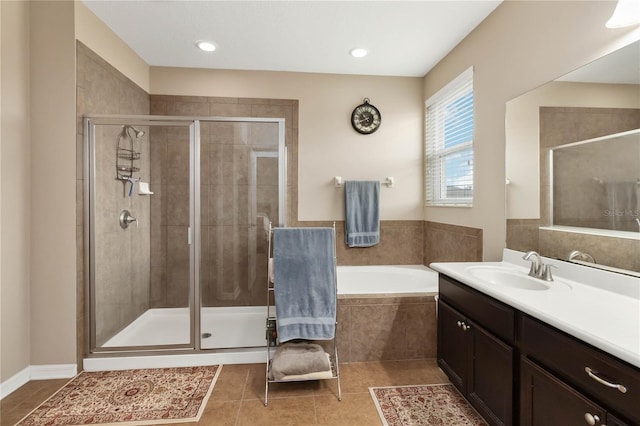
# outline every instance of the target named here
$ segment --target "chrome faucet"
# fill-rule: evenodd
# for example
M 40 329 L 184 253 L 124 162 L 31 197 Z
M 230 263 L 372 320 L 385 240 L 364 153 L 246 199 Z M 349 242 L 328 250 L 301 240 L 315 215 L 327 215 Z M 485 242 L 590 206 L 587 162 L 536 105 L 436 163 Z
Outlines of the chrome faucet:
M 537 252 L 533 251 L 528 251 L 522 258 L 525 260 L 531 261 L 531 266 L 528 275 L 540 279 L 550 282 L 554 280 L 551 273 L 551 269 L 555 265 L 548 265 L 543 263 L 542 258 Z
M 537 252 L 533 251 L 529 251 L 521 258 L 524 260 L 531 261 L 531 266 L 528 275 L 533 277 L 540 278 L 542 273 L 543 262 L 541 256 Z
M 574 250 L 569 253 L 568 258 L 569 261 L 579 260 L 581 261 L 585 261 L 593 263 L 597 263 L 594 257 L 586 252 L 582 252 L 578 250 Z

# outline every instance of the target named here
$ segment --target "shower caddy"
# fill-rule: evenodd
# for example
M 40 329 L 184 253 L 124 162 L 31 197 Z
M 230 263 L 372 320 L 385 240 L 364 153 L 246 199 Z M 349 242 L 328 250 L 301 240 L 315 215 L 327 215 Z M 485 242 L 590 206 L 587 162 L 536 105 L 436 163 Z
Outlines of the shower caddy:
M 140 160 L 141 156 L 140 152 L 134 150 L 134 146 L 133 139 L 128 130 L 134 130 L 137 139 L 144 135 L 144 132 L 138 130 L 126 124 L 118 136 L 116 151 L 116 180 L 122 181 L 124 194 L 126 197 L 126 185 L 129 181 L 132 186 L 131 190 L 133 190 L 133 173 L 139 172 L 140 168 L 134 165 L 134 161 Z
M 336 332 L 331 340 L 332 352 L 328 354 L 331 368 L 331 377 L 321 379 L 300 377 L 292 379 L 269 379 L 273 357 L 273 351 L 279 344 L 276 325 L 277 321 L 275 314 L 275 309 L 270 309 L 270 305 L 275 303 L 274 294 L 276 290 L 274 280 L 272 280 L 273 250 L 272 240 L 273 236 L 273 228 L 270 221 L 268 231 L 268 252 L 267 295 L 267 312 L 266 325 L 267 357 L 265 377 L 265 392 L 264 405 L 267 406 L 268 402 L 269 383 L 277 383 L 298 382 L 314 380 L 337 380 L 337 400 L 342 401 L 338 359 L 337 330 L 337 320 L 336 323 Z M 336 260 L 335 237 L 335 221 L 333 227 L 334 241 L 333 254 L 334 268 Z

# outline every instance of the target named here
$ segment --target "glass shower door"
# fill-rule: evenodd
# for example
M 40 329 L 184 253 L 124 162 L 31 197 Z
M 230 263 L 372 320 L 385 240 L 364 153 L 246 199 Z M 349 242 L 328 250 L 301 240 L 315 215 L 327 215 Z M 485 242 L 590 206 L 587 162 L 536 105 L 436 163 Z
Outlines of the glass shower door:
M 200 318 L 201 349 L 235 348 L 265 346 L 264 322 L 266 317 L 267 245 L 269 222 L 278 227 L 285 222 L 283 217 L 285 188 L 284 123 L 282 119 L 239 118 L 231 119 L 215 119 L 200 121 L 200 260 L 199 277 L 201 301 Z
M 86 119 L 88 179 L 86 198 L 89 207 L 87 213 L 89 258 L 90 342 L 92 352 L 173 348 L 194 348 L 194 301 L 193 256 L 190 233 L 193 228 L 193 178 L 191 172 L 196 131 L 194 120 L 176 121 L 155 121 L 151 119 L 129 119 L 125 117 L 101 118 Z

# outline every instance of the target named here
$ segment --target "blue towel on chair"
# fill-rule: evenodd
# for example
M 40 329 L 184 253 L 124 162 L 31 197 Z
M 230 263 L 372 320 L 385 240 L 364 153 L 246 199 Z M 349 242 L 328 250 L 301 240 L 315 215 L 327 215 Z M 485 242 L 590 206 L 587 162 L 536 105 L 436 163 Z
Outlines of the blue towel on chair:
M 345 243 L 350 247 L 369 247 L 378 244 L 380 240 L 379 207 L 380 181 L 345 181 Z
M 285 342 L 294 339 L 329 340 L 335 337 L 337 283 L 335 256 L 335 237 L 333 228 L 274 228 L 273 236 L 274 299 L 275 299 L 278 341 Z

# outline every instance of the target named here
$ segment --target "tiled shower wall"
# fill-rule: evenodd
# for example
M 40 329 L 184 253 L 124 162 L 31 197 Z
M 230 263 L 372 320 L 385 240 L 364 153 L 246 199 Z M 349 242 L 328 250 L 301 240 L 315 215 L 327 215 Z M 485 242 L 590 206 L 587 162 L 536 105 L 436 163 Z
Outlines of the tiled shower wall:
M 550 215 L 549 190 L 550 185 L 548 164 L 550 148 L 569 143 L 640 128 L 640 110 L 635 109 L 561 107 L 540 107 L 540 211 L 541 219 L 507 219 L 507 247 L 522 251 L 535 250 L 552 257 L 567 258 L 569 251 L 577 249 L 591 254 L 600 263 L 625 269 L 640 271 L 640 247 L 635 240 L 584 234 L 580 235 L 557 231 L 539 230 L 539 226 L 548 226 Z M 576 196 L 580 196 L 585 191 L 576 188 Z M 601 161 L 601 158 L 594 158 L 594 161 Z
M 272 123 L 201 122 L 201 249 L 200 280 L 203 306 L 265 305 L 267 272 L 267 230 L 269 221 L 278 224 L 278 176 L 277 161 L 278 127 Z M 159 196 L 153 198 L 152 243 L 152 307 L 186 306 L 188 294 L 184 283 L 188 281 L 188 257 L 185 237 L 188 224 L 188 147 L 184 136 L 172 131 L 158 134 L 157 145 L 154 133 L 152 186 L 159 189 Z M 151 115 L 285 118 L 285 139 L 288 155 L 288 211 L 293 211 L 291 199 L 296 199 L 297 177 L 297 127 L 298 103 L 294 100 L 282 100 L 151 95 Z
M 149 308 L 149 273 L 150 245 L 149 196 L 139 196 L 136 191 L 129 195 L 131 182 L 116 180 L 115 161 L 127 165 L 133 164 L 141 170 L 133 175 L 149 181 L 149 140 L 146 134 L 140 139 L 121 137 L 122 126 L 97 126 L 95 140 L 95 203 L 96 207 L 94 217 L 95 274 L 94 283 L 96 302 L 95 307 L 96 341 L 100 346 Z M 117 143 L 121 148 L 130 149 L 140 153 L 140 159 L 132 162 L 121 159 L 116 160 L 116 147 Z M 125 210 L 138 220 L 124 230 L 119 223 L 119 214 Z
M 269 221 L 278 222 L 278 125 L 274 123 L 240 122 L 203 122 L 200 134 L 200 184 L 201 258 L 199 271 L 203 306 L 264 305 L 265 296 L 263 291 L 253 291 L 257 287 L 264 288 L 266 280 L 266 241 Z M 187 243 L 189 220 L 189 139 L 188 128 L 152 128 L 152 162 L 151 187 L 154 192 L 151 208 L 151 307 L 186 307 L 189 303 L 189 247 Z
M 123 184 L 115 179 L 115 151 L 118 133 L 122 130 L 119 126 L 101 126 L 97 165 L 105 173 L 98 173 L 103 177 L 97 184 L 99 198 L 96 219 L 96 238 L 101 242 L 97 256 L 112 259 L 96 267 L 97 279 L 102 284 L 97 288 L 104 309 L 99 312 L 100 336 L 107 336 L 125 325 L 148 307 L 148 271 L 142 270 L 148 259 L 148 247 L 148 227 L 144 223 L 144 218 L 140 216 L 140 228 L 130 227 L 126 232 L 118 225 L 118 216 L 123 207 L 135 212 L 147 211 L 148 199 L 124 197 Z M 132 115 L 149 114 L 149 95 L 81 43 L 77 41 L 77 182 L 76 186 L 77 202 L 77 278 L 77 300 L 78 362 L 83 359 L 86 341 L 86 320 L 84 244 L 84 141 L 83 118 L 84 114 L 125 114 Z M 146 136 L 137 142 L 136 149 L 148 152 L 148 140 Z M 148 155 L 142 155 L 143 161 L 148 164 Z M 136 300 L 135 304 L 130 303 L 131 298 Z

